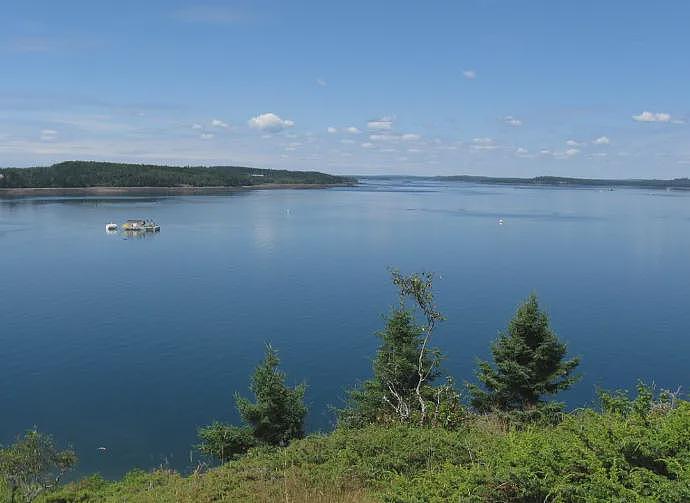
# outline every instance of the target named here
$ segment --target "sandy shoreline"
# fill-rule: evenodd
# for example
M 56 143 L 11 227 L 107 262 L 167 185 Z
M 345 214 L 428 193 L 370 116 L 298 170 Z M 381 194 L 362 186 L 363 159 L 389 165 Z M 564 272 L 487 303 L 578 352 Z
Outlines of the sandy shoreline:
M 0 188 L 0 198 L 7 197 L 44 195 L 165 195 L 204 195 L 229 193 L 248 190 L 289 189 L 320 189 L 350 186 L 354 184 L 288 184 L 269 183 L 253 186 L 225 186 L 203 187 L 86 187 L 64 188 Z

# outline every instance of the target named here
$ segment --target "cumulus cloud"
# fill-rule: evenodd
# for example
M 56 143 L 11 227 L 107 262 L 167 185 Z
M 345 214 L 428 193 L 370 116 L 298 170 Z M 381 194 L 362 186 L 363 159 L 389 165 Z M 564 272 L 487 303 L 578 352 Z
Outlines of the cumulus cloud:
M 361 147 L 364 148 L 373 148 L 374 146 L 374 144 L 370 142 L 363 142 L 362 144 L 361 142 Z
M 574 147 L 578 147 L 583 145 L 584 144 L 575 140 L 570 139 L 565 142 L 567 146 Z
M 337 133 L 337 129 L 334 127 L 328 127 L 327 130 L 327 132 L 332 134 Z
M 382 131 L 392 130 L 393 118 L 389 117 L 384 117 L 368 121 L 367 126 L 369 130 Z
M 43 141 L 51 141 L 56 139 L 58 135 L 58 131 L 51 129 L 43 129 L 42 131 L 41 129 L 40 139 Z
M 492 150 L 497 148 L 497 146 L 492 138 L 484 137 L 474 138 L 472 141 L 472 148 L 476 150 Z
M 504 123 L 507 125 L 514 127 L 518 127 L 522 125 L 522 121 L 514 117 L 509 115 L 504 118 Z
M 556 151 L 552 152 L 546 151 L 541 151 L 549 153 L 543 155 L 551 155 L 557 159 L 566 159 L 574 157 L 580 153 L 580 149 L 576 148 L 570 148 L 563 151 Z
M 345 127 L 345 131 L 350 134 L 358 134 L 361 132 L 357 127 L 351 126 L 346 128 Z
M 223 128 L 228 128 L 228 124 L 218 119 L 213 119 L 210 126 Z
M 200 136 L 201 139 L 205 140 L 209 140 L 214 138 L 215 136 L 214 134 L 210 133 L 202 133 Z
M 598 145 L 609 145 L 611 142 L 609 138 L 605 136 L 601 136 L 592 141 L 593 144 Z
M 467 69 L 462 72 L 464 77 L 469 80 L 472 80 L 476 78 L 476 71 L 472 69 Z
M 345 144 L 352 144 L 356 142 L 354 140 L 345 138 L 345 139 L 340 140 L 340 143 Z
M 671 122 L 671 117 L 669 113 L 663 113 L 659 112 L 655 113 L 647 111 L 643 111 L 641 114 L 632 116 L 635 121 L 642 122 Z
M 284 119 L 273 113 L 264 113 L 252 118 L 248 122 L 249 126 L 252 128 L 272 133 L 279 132 L 287 128 L 294 126 L 294 122 L 292 120 Z
M 393 134 L 386 133 L 384 134 L 373 134 L 369 135 L 369 140 L 374 141 L 394 141 L 399 139 L 399 137 L 398 136 Z
M 529 151 L 526 149 L 522 147 L 520 147 L 515 150 L 515 154 L 518 156 L 525 156 L 529 154 Z
M 195 124 L 192 124 L 191 128 L 195 130 L 199 130 L 202 129 L 202 125 L 197 123 L 193 123 Z
M 416 141 L 420 140 L 421 136 L 419 134 L 407 133 L 408 134 L 403 134 L 401 137 L 402 140 L 407 141 Z

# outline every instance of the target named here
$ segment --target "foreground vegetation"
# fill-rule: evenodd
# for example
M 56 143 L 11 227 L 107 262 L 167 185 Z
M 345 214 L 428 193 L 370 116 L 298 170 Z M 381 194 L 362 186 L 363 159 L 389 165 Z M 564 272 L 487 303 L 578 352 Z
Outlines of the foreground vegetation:
M 268 344 L 264 360 L 257 366 L 249 386 L 255 400 L 234 395 L 244 425 L 239 426 L 216 422 L 199 430 L 199 451 L 223 464 L 213 469 L 203 462 L 188 476 L 166 470 L 132 472 L 119 481 L 110 482 L 95 476 L 56 489 L 59 478 L 76 460 L 73 452 L 56 450 L 50 438 L 31 431 L 11 447 L 0 449 L 0 470 L 7 499 L 59 503 L 140 501 L 145 502 L 182 501 L 380 501 L 397 502 L 456 501 L 517 502 L 636 501 L 690 502 L 690 403 L 679 399 L 679 391 L 669 392 L 639 383 L 634 399 L 624 392 L 598 392 L 600 406 L 565 413 L 565 405 L 552 397 L 577 383 L 579 358 L 567 358 L 567 346 L 559 340 L 533 294 L 517 310 L 507 328 L 491 346 L 493 361 L 478 361 L 476 381 L 459 390 L 451 376 L 444 376 L 440 365 L 444 355 L 434 345 L 437 325 L 444 320 L 435 303 L 431 273 L 405 275 L 393 270 L 392 279 L 399 292 L 399 305 L 390 312 L 383 329 L 377 334 L 381 342 L 373 361 L 373 376 L 348 392 L 346 406 L 338 412 L 338 426 L 333 433 L 304 436 L 306 386 L 287 387 L 277 352 Z
M 232 501 L 387 501 L 391 502 L 460 501 L 520 502 L 567 501 L 639 501 L 688 502 L 690 496 L 690 404 L 650 401 L 645 390 L 633 401 L 618 399 L 602 412 L 585 410 L 566 415 L 556 426 L 534 425 L 518 428 L 486 415 L 472 416 L 459 428 L 451 430 L 440 427 L 422 428 L 411 425 L 371 426 L 360 429 L 341 428 L 328 435 L 314 435 L 294 442 L 285 448 L 261 448 L 250 451 L 245 457 L 204 473 L 195 473 L 186 477 L 170 471 L 134 472 L 117 482 L 108 482 L 96 477 L 70 485 L 44 499 L 48 502 L 186 501 L 191 502 Z
M 317 172 L 274 170 L 227 166 L 196 167 L 184 167 L 100 162 L 82 161 L 66 161 L 47 167 L 17 168 L 0 169 L 0 188 L 72 188 L 95 187 L 229 187 L 263 185 L 268 183 L 277 184 L 340 184 L 354 182 L 351 179 Z

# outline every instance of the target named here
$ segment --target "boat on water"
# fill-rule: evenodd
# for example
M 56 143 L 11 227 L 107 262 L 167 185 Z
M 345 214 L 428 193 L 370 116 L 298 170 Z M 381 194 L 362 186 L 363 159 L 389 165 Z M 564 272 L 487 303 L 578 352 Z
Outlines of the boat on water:
M 152 220 L 136 219 L 131 219 L 122 224 L 122 229 L 126 231 L 135 231 L 152 232 L 156 232 L 160 231 L 160 226 Z
M 106 224 L 105 228 L 107 232 L 110 232 L 115 231 L 118 229 L 118 225 L 112 222 L 110 222 Z

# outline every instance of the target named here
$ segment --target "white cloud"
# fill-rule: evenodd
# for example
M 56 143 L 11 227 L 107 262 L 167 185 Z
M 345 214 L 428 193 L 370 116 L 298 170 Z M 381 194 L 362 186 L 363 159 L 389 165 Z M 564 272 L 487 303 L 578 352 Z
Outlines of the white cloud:
M 354 140 L 345 138 L 345 139 L 340 140 L 340 143 L 345 144 L 352 144 L 356 142 Z
M 564 152 L 565 156 L 570 157 L 577 155 L 580 151 L 579 149 L 575 148 L 571 148 L 569 149 L 568 149 Z
M 578 147 L 583 145 L 583 143 L 570 139 L 565 142 L 567 146 L 574 147 Z
M 201 139 L 206 140 L 212 139 L 216 136 L 214 134 L 210 133 L 202 133 L 200 136 Z
M 407 149 L 407 152 L 412 153 L 420 153 L 423 151 L 420 149 L 414 148 L 411 148 Z
M 327 132 L 332 134 L 337 133 L 337 129 L 334 127 L 328 127 L 327 130 Z
M 248 122 L 249 126 L 262 131 L 273 132 L 279 132 L 287 128 L 294 126 L 294 122 L 292 120 L 284 119 L 273 113 L 264 113 L 252 118 Z
M 541 149 L 539 152 L 540 155 L 547 156 L 552 154 L 551 150 L 547 149 Z
M 666 113 L 661 113 L 659 112 L 655 113 L 647 111 L 643 111 L 641 114 L 632 116 L 635 121 L 642 122 L 670 122 L 671 118 L 670 114 Z
M 392 130 L 393 118 L 389 117 L 383 117 L 381 118 L 368 121 L 367 125 L 368 129 L 378 131 L 383 131 Z
M 473 143 L 472 148 L 476 150 L 492 150 L 498 148 L 495 142 L 492 138 L 484 137 L 474 138 L 471 143 Z
M 417 141 L 421 139 L 421 137 L 419 134 L 407 133 L 408 134 L 403 134 L 401 137 L 402 140 L 407 141 Z
M 400 138 L 396 135 L 388 133 L 384 134 L 373 134 L 369 135 L 369 140 L 374 141 L 395 141 L 399 139 Z
M 195 124 L 192 124 L 191 128 L 195 130 L 199 130 L 202 129 L 202 125 L 197 123 L 193 123 Z
M 352 126 L 345 128 L 345 130 L 347 133 L 354 134 L 358 134 L 362 132 L 357 128 L 353 126 Z
M 475 144 L 485 145 L 489 145 L 494 143 L 494 140 L 491 138 L 485 137 L 482 137 L 478 138 L 473 138 L 472 142 Z
M 322 78 L 317 78 L 316 80 L 316 84 L 322 87 L 326 87 L 327 86 L 327 82 Z
M 52 141 L 56 139 L 58 135 L 58 131 L 51 129 L 43 129 L 42 131 L 41 129 L 40 139 L 43 141 Z
M 361 147 L 364 148 L 373 148 L 374 146 L 374 144 L 370 142 L 363 142 L 362 144 L 361 142 Z
M 522 147 L 520 147 L 515 150 L 515 154 L 518 156 L 525 156 L 529 154 L 529 151 L 526 149 Z
M 504 119 L 504 123 L 508 125 L 514 127 L 518 127 L 523 125 L 522 121 L 512 116 L 506 116 Z
M 609 138 L 605 136 L 601 136 L 592 141 L 593 144 L 598 145 L 609 145 L 611 142 Z
M 472 69 L 468 69 L 463 71 L 463 75 L 466 79 L 471 80 L 475 79 L 477 75 L 476 76 L 476 71 Z
M 228 128 L 228 124 L 218 119 L 213 119 L 210 126 L 215 127 Z

